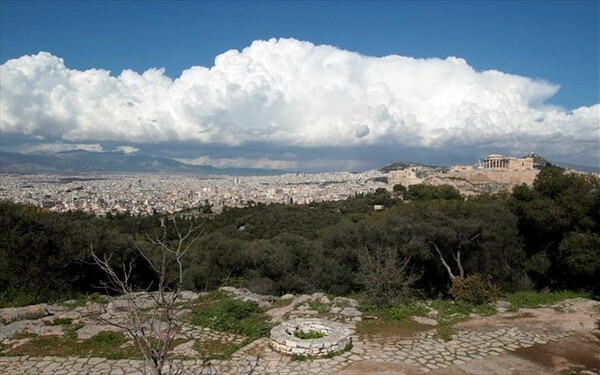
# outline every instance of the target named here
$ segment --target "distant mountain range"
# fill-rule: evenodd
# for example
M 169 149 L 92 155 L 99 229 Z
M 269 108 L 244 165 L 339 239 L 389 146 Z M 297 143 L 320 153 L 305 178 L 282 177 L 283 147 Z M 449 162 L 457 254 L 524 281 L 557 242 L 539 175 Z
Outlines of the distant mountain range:
M 129 154 L 114 152 L 93 152 L 77 150 L 54 153 L 40 154 L 26 154 L 6 152 L 0 152 L 0 172 L 5 173 L 28 174 L 42 173 L 67 175 L 72 174 L 99 173 L 192 173 L 210 175 L 264 175 L 281 174 L 285 172 L 276 170 L 245 168 L 217 168 L 210 166 L 189 165 L 172 159 L 157 157 L 149 155 Z
M 68 175 L 92 173 L 188 173 L 208 175 L 274 175 L 288 173 L 288 171 L 252 168 L 217 168 L 210 166 L 203 166 L 186 164 L 173 159 L 140 154 L 128 154 L 117 152 L 93 152 L 78 150 L 53 153 L 25 154 L 0 151 L 0 173 L 31 174 L 44 173 L 51 174 Z M 416 163 L 398 162 L 383 167 L 378 170 L 386 173 L 392 170 L 398 170 L 413 166 L 432 172 L 438 172 L 449 169 L 445 166 L 435 166 Z M 600 172 L 600 167 L 593 167 L 561 163 L 552 163 L 565 168 L 596 173 Z M 549 161 L 536 154 L 533 154 L 535 168 L 540 168 Z

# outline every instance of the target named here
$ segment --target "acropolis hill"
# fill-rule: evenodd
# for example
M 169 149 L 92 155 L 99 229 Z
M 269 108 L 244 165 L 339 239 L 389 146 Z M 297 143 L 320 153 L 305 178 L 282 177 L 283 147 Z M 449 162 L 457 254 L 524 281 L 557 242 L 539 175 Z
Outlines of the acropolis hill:
M 391 186 L 398 184 L 406 186 L 417 184 L 437 185 L 448 184 L 458 189 L 462 194 L 471 195 L 487 192 L 495 192 L 503 190 L 509 190 L 514 186 L 524 183 L 528 185 L 532 184 L 539 171 L 534 165 L 533 154 L 520 158 L 495 154 L 489 154 L 475 166 L 467 165 L 454 165 L 448 169 L 436 170 L 421 166 L 411 166 L 401 170 L 389 171 L 388 181 Z

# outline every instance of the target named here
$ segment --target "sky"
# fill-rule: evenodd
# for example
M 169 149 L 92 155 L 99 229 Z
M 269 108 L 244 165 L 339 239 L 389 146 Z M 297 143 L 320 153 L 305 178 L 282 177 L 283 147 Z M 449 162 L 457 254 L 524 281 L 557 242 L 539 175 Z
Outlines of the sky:
M 600 9 L 598 1 L 519 2 L 515 1 L 331 2 L 176 2 L 9 1 L 0 1 L 0 151 L 51 152 L 80 149 L 93 151 L 139 153 L 175 158 L 187 163 L 225 167 L 255 167 L 302 171 L 363 170 L 399 161 L 440 164 L 473 163 L 490 152 L 519 156 L 535 151 L 550 160 L 593 166 L 600 166 Z

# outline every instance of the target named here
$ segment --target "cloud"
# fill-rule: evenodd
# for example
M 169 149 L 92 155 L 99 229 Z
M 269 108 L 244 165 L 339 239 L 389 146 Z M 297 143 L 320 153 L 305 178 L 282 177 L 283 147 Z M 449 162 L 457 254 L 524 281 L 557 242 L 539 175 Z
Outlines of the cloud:
M 24 152 L 31 153 L 54 153 L 68 151 L 78 150 L 92 152 L 104 152 L 102 145 L 98 144 L 80 144 L 58 143 L 41 143 L 27 146 Z
M 292 147 L 361 147 L 378 145 L 443 149 L 486 145 L 491 151 L 501 148 L 552 153 L 556 157 L 576 154 L 587 160 L 598 160 L 600 104 L 570 111 L 543 104 L 559 90 L 559 86 L 545 81 L 494 71 L 476 71 L 463 59 L 457 57 L 421 59 L 399 56 L 372 57 L 326 45 L 318 45 L 292 39 L 273 39 L 266 41 L 256 41 L 242 51 L 231 50 L 217 56 L 213 67 L 193 66 L 174 80 L 164 75 L 164 69 L 151 69 L 141 74 L 126 69 L 116 77 L 101 68 L 82 71 L 68 69 L 62 59 L 45 52 L 8 61 L 0 67 L 0 133 L 73 142 L 130 142 L 136 144 L 155 144 L 163 142 L 193 142 L 199 144 L 220 144 L 234 147 L 255 142 Z
M 263 158 L 257 159 L 237 157 L 238 158 L 212 158 L 208 155 L 204 155 L 194 159 L 176 159 L 179 161 L 187 164 L 196 165 L 208 165 L 220 168 L 257 168 L 283 170 L 294 170 L 299 167 L 299 163 L 295 161 L 283 160 L 274 160 L 267 158 Z
M 358 138 L 362 138 L 367 136 L 370 132 L 369 126 L 364 124 L 359 126 L 355 129 L 355 136 Z
M 78 150 L 92 152 L 119 152 L 127 154 L 135 153 L 139 151 L 139 149 L 133 146 L 126 145 L 116 146 L 113 150 L 107 149 L 102 145 L 98 143 L 92 144 L 81 144 L 57 142 L 50 142 L 44 143 L 33 144 L 25 146 L 23 150 L 27 153 L 53 153 Z
M 117 152 L 121 152 L 127 154 L 135 153 L 139 151 L 139 149 L 133 146 L 123 145 L 125 146 L 117 146 L 114 151 Z

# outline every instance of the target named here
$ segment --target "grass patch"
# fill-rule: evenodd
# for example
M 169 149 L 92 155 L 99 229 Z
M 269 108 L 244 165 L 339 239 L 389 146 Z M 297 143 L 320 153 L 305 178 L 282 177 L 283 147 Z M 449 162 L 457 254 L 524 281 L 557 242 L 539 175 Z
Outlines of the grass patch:
M 224 355 L 224 353 L 228 352 L 233 345 L 229 343 L 218 340 L 212 339 L 214 340 L 199 340 L 194 343 L 193 349 L 199 352 L 202 356 L 204 358 L 212 357 L 212 359 L 216 359 Z
M 213 329 L 218 331 L 234 333 L 256 339 L 256 338 L 268 336 L 272 325 L 266 322 L 266 317 L 256 302 L 235 300 L 228 297 L 221 298 L 221 299 L 204 302 L 195 306 L 191 321 L 192 324 Z
M 25 332 L 16 332 L 12 337 L 12 339 L 18 339 L 33 338 L 38 336 L 37 334 Z
M 384 320 L 404 320 L 408 319 L 412 316 L 424 316 L 429 311 L 424 305 L 417 303 L 409 303 L 405 304 L 400 304 L 394 305 L 390 307 L 366 307 L 366 314 L 378 317 Z
M 351 342 L 342 349 L 338 351 L 330 353 L 324 356 L 314 357 L 316 356 L 297 354 L 292 354 L 291 359 L 293 361 L 305 361 L 317 359 L 329 359 L 348 351 L 352 349 L 353 346 Z
M 293 355 L 292 353 L 291 360 L 294 361 L 306 361 L 310 358 L 309 356 L 295 353 Z
M 420 324 L 409 319 L 405 320 L 401 320 L 397 321 L 391 320 L 386 321 L 382 320 L 364 320 L 358 323 L 356 327 L 356 332 L 359 336 L 371 339 L 375 339 L 391 337 L 409 337 L 415 334 L 432 329 L 431 326 Z
M 114 332 L 102 332 L 94 336 L 89 339 L 89 343 L 94 347 L 103 347 L 119 345 L 123 344 L 126 340 L 123 334 Z
M 122 347 L 126 342 L 126 338 L 122 333 L 110 332 L 102 332 L 97 335 L 87 340 L 81 341 L 76 339 L 73 335 L 57 336 L 38 336 L 33 338 L 28 342 L 5 353 L 11 355 L 50 356 L 64 357 L 68 356 L 85 357 L 100 357 L 110 359 L 142 359 L 136 348 L 132 346 Z
M 291 299 L 277 299 L 268 309 L 276 308 L 280 308 L 288 305 L 292 303 L 293 299 L 289 298 Z
M 513 309 L 526 308 L 535 308 L 541 306 L 548 306 L 567 299 L 576 298 L 592 298 L 592 294 L 588 292 L 566 291 L 540 292 L 532 291 L 522 291 L 508 294 L 507 299 L 511 304 Z
M 254 341 L 254 338 L 245 338 L 242 342 L 238 344 L 224 343 L 221 341 L 215 340 L 211 342 L 198 342 L 194 345 L 194 349 L 198 351 L 202 354 L 202 358 L 209 360 L 229 360 L 233 354 L 243 347 Z
M 485 316 L 493 315 L 497 313 L 496 307 L 491 304 L 485 304 L 477 305 L 461 302 L 457 302 L 450 300 L 443 299 L 433 300 L 430 306 L 438 311 L 438 315 L 437 319 L 439 324 L 436 329 L 438 337 L 443 340 L 448 341 L 452 340 L 452 335 L 456 333 L 456 331 L 453 326 L 457 323 L 468 319 L 470 314 L 475 314 Z
M 64 328 L 63 330 L 66 338 L 74 340 L 77 339 L 78 336 L 76 331 L 80 329 L 84 326 L 81 322 L 76 324 L 72 324 Z
M 53 320 L 51 324 L 54 326 L 62 326 L 71 325 L 72 323 L 72 319 L 64 318 L 58 318 L 58 319 Z
M 477 305 L 461 302 L 457 302 L 450 300 L 443 299 L 433 300 L 430 306 L 438 311 L 438 319 L 439 323 L 451 321 L 457 322 L 466 319 L 471 314 L 475 314 L 485 316 L 493 315 L 497 313 L 496 307 L 491 304 L 485 304 Z
M 313 301 L 308 304 L 308 306 L 311 310 L 315 310 L 316 311 L 320 314 L 324 314 L 328 312 L 330 308 L 330 304 L 322 303 L 317 301 Z
M 294 336 L 301 339 L 305 340 L 312 339 L 316 339 L 321 338 L 325 336 L 326 335 L 322 333 L 317 331 L 307 331 L 297 330 L 294 332 Z
M 107 296 L 101 294 L 101 293 L 96 292 L 88 294 L 83 294 L 79 293 L 73 299 L 69 300 L 67 305 L 73 307 L 84 307 L 89 302 L 103 304 L 107 304 L 108 300 Z
M 437 337 L 445 341 L 451 341 L 453 337 L 453 336 L 456 332 L 455 328 L 451 325 L 444 324 L 437 327 Z
M 519 313 L 516 315 L 510 316 L 506 316 L 501 319 L 508 320 L 515 320 L 519 319 L 526 318 L 534 317 L 535 315 L 531 313 L 527 312 L 528 313 Z

